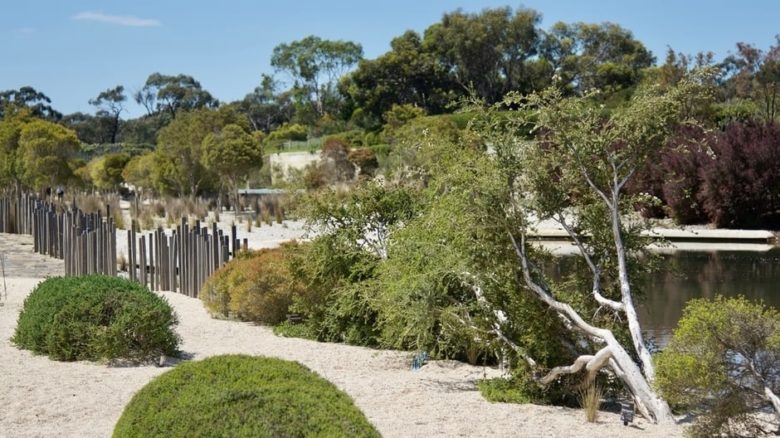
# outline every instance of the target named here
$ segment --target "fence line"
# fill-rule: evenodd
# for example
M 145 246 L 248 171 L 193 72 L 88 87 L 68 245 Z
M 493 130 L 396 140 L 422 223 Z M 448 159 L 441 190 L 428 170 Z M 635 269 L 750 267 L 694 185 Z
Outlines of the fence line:
M 117 276 L 117 240 L 116 225 L 108 210 L 105 218 L 99 213 L 85 214 L 74 205 L 69 208 L 62 205 L 38 199 L 31 195 L 26 194 L 15 197 L 0 197 L 0 233 L 32 234 L 34 252 L 65 260 L 65 276 L 93 274 Z M 247 249 L 247 240 L 239 243 L 235 224 L 231 228 L 229 236 L 213 223 L 210 230 L 198 221 L 191 228 L 184 217 L 180 224 L 168 233 L 161 228 L 146 234 L 136 232 L 137 226 L 134 220 L 127 234 L 128 277 L 151 289 L 177 292 L 193 297 L 198 297 L 203 284 L 209 276 L 232 258 L 241 247 Z

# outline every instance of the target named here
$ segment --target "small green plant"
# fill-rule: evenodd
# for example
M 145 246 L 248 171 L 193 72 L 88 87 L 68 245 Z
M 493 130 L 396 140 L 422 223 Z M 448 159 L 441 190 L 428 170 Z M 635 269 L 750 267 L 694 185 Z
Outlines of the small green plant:
M 55 360 L 104 360 L 122 359 L 139 362 L 155 359 L 162 355 L 171 356 L 176 354 L 179 339 L 173 329 L 177 322 L 176 316 L 165 299 L 153 293 L 139 284 L 125 279 L 103 276 L 52 277 L 40 283 L 26 299 L 17 326 L 12 342 L 21 348 L 46 355 Z
M 332 384 L 300 364 L 273 358 L 228 355 L 212 357 L 201 361 L 180 364 L 174 369 L 157 377 L 138 392 L 126 407 L 114 430 L 114 438 L 135 437 L 189 437 L 193 436 L 280 437 L 329 436 L 336 437 L 379 437 L 379 434 L 349 397 Z

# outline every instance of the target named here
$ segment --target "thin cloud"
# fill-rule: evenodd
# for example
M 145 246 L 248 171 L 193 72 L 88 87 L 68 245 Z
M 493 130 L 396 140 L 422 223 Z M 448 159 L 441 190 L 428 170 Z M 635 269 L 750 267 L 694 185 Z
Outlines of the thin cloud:
M 131 27 L 157 27 L 162 24 L 156 19 L 146 19 L 133 16 L 126 16 L 110 15 L 99 12 L 84 11 L 77 14 L 72 17 L 73 20 L 89 21 L 93 21 Z
M 37 32 L 37 29 L 36 28 L 28 27 L 17 28 L 16 31 L 17 33 L 25 35 L 33 34 L 33 33 Z

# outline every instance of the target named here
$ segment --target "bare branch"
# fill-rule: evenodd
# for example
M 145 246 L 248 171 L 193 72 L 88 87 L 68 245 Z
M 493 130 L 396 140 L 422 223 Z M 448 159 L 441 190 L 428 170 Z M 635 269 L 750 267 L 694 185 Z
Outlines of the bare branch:
M 599 267 L 595 264 L 576 233 L 571 226 L 569 226 L 562 214 L 559 213 L 556 219 L 561 225 L 575 243 L 590 269 L 593 275 L 593 280 L 592 293 L 594 297 L 599 304 L 610 308 L 615 311 L 623 311 L 624 307 L 622 303 L 617 301 L 611 300 L 605 297 L 600 293 L 601 271 Z

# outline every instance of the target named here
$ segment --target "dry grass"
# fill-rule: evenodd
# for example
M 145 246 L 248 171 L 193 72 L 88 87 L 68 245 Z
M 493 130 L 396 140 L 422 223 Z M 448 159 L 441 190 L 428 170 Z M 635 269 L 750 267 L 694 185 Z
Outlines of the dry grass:
M 578 400 L 585 413 L 587 422 L 591 423 L 595 423 L 597 420 L 603 394 L 603 390 L 598 384 L 591 380 L 592 381 L 585 382 L 582 387 L 578 391 Z
M 117 258 L 117 262 L 118 270 L 123 272 L 127 272 L 128 270 L 128 261 L 124 254 L 120 253 Z

